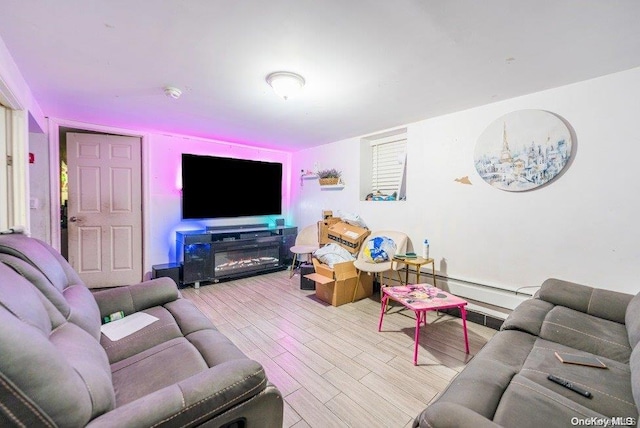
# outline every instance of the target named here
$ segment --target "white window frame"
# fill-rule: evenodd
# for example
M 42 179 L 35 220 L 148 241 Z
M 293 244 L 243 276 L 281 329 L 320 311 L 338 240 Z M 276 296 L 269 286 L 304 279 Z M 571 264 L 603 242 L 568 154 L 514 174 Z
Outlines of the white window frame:
M 406 145 L 407 141 L 405 136 L 396 136 L 376 140 L 371 142 L 372 158 L 372 167 L 371 188 L 373 193 L 379 192 L 386 195 L 390 195 L 395 192 L 398 196 L 405 196 L 400 194 L 400 190 L 404 175 L 406 160 Z
M 367 200 L 367 196 L 380 194 L 388 196 L 396 194 L 396 200 L 406 200 L 406 171 L 407 149 L 407 133 L 405 129 L 404 129 L 361 139 L 361 200 Z

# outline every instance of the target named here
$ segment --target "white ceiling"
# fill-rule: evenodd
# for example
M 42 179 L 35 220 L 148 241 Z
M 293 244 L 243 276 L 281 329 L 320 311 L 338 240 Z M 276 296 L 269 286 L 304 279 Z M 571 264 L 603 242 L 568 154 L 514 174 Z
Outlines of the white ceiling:
M 386 129 L 432 117 L 640 66 L 640 0 L 627 0 L 125 0 L 0 0 L 0 35 L 46 116 L 137 130 L 190 135 L 292 151 Z M 277 97 L 264 82 L 267 74 L 281 69 L 302 74 L 308 83 L 299 97 L 285 101 Z M 182 88 L 183 96 L 175 101 L 162 93 L 166 84 Z

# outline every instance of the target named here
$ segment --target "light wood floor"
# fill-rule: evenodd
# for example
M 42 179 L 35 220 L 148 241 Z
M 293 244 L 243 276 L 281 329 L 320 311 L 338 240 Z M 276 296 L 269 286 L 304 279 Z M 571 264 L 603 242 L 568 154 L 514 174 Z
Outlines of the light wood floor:
M 298 274 L 289 279 L 289 271 L 273 273 L 220 283 L 182 289 L 183 296 L 193 301 L 245 354 L 263 365 L 271 382 L 278 386 L 284 398 L 284 427 L 409 427 L 415 417 L 450 381 L 496 332 L 492 329 L 468 322 L 470 354 L 465 354 L 461 320 L 447 315 L 430 313 L 427 327 L 421 330 L 418 366 L 412 365 L 415 319 L 413 313 L 394 305 L 385 316 L 382 332 L 377 331 L 380 310 L 379 295 L 337 307 L 330 306 L 316 299 L 313 291 L 300 290 Z

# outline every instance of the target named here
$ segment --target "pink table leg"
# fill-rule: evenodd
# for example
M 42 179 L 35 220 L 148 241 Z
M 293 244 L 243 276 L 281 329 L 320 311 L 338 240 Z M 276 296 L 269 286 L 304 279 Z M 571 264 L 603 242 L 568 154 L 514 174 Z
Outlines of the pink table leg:
M 383 318 L 386 307 L 388 296 L 385 294 L 382 295 L 381 304 L 381 312 L 379 322 L 378 330 L 380 333 L 383 320 Z
M 418 350 L 419 342 L 419 337 L 420 327 L 423 321 L 424 321 L 426 325 L 426 311 L 415 311 L 416 317 L 415 338 L 414 336 L 415 342 L 414 352 L 413 365 L 417 365 Z
M 466 310 L 464 306 L 460 306 L 461 316 L 463 324 L 463 328 L 464 336 L 465 341 L 466 353 L 469 354 L 469 349 L 468 336 L 466 320 Z

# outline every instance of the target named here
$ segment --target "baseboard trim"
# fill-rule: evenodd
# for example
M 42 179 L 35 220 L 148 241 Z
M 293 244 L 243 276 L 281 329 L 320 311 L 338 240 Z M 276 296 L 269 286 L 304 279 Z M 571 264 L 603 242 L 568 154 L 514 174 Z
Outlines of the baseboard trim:
M 489 315 L 473 310 L 466 310 L 466 318 L 468 322 L 471 322 L 491 328 L 499 331 L 504 321 L 504 319 L 499 318 Z M 461 316 L 459 309 L 455 308 L 451 309 L 447 309 L 439 312 L 447 313 L 446 314 L 460 318 Z
M 532 298 L 531 294 L 499 289 L 492 287 L 436 275 L 436 283 L 439 288 L 466 299 L 468 303 L 466 309 L 468 321 L 494 329 L 499 330 L 510 312 L 523 301 Z M 460 310 L 456 308 L 440 311 L 460 318 Z M 385 277 L 385 285 L 401 285 L 397 279 Z M 380 286 L 377 279 L 374 283 L 374 292 L 380 292 Z M 420 282 L 433 282 L 432 275 L 426 275 L 429 279 Z

